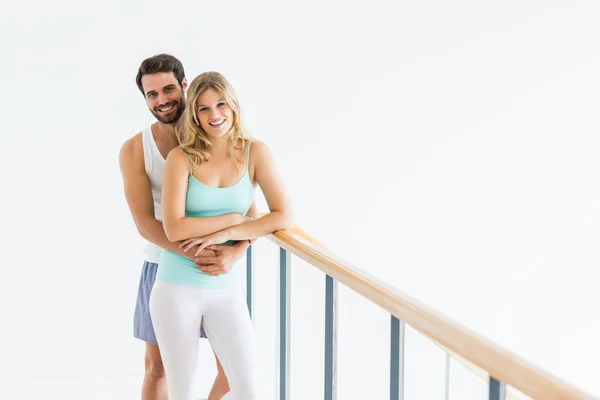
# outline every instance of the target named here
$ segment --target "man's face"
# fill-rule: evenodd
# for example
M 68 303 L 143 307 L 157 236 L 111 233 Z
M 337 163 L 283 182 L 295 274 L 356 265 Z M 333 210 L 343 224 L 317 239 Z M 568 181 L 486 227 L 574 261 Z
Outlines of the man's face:
M 184 78 L 183 87 L 180 86 L 173 72 L 162 72 L 160 73 L 143 75 L 141 81 L 145 96 L 146 102 L 152 114 L 161 122 L 167 124 L 172 124 L 176 122 L 185 110 L 186 105 L 185 94 L 184 92 L 187 87 L 187 82 Z

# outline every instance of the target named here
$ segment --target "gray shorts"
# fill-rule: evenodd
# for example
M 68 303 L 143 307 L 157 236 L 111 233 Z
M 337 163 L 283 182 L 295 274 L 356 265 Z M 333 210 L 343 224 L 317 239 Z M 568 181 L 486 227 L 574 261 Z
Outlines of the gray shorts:
M 143 267 L 140 280 L 137 299 L 134 316 L 134 337 L 142 340 L 148 343 L 157 344 L 157 341 L 151 319 L 149 308 L 149 302 L 151 291 L 155 281 L 158 264 L 145 261 Z M 201 325 L 200 333 L 200 337 L 206 338 L 206 335 Z

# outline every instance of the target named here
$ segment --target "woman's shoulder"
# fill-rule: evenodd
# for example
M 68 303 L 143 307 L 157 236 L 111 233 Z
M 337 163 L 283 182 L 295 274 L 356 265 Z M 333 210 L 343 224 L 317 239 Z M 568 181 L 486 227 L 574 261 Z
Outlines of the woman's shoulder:
M 259 140 L 254 139 L 251 143 L 250 154 L 250 164 L 253 168 L 253 170 L 261 170 L 265 168 L 272 168 L 274 161 L 274 159 L 268 146 L 263 142 Z
M 251 158 L 252 156 L 256 156 L 259 158 L 263 157 L 270 154 L 270 151 L 267 145 L 263 142 L 259 140 L 255 139 L 251 139 L 249 142 L 251 154 Z
M 177 146 L 170 151 L 166 159 L 167 163 L 174 164 L 186 163 L 186 165 L 189 164 L 189 156 L 185 151 L 184 149 L 179 146 Z

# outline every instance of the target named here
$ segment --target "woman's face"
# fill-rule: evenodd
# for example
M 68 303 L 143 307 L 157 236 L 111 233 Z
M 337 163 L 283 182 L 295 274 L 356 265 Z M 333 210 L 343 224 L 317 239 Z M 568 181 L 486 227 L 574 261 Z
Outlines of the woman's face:
M 233 126 L 234 114 L 232 109 L 221 94 L 210 88 L 199 96 L 196 105 L 196 114 L 202 129 L 211 137 L 221 137 L 227 134 Z

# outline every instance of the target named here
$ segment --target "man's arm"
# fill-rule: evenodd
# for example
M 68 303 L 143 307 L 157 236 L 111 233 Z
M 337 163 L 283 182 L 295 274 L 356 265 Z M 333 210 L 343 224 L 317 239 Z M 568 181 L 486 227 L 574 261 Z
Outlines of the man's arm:
M 119 162 L 122 175 L 125 195 L 132 216 L 138 231 L 143 238 L 160 247 L 180 254 L 186 257 L 190 257 L 195 253 L 191 252 L 185 253 L 179 247 L 179 243 L 174 243 L 169 241 L 164 231 L 162 222 L 155 218 L 154 209 L 154 204 L 149 180 L 145 170 L 142 140 L 140 133 L 124 143 L 120 151 L 119 158 Z M 209 254 L 215 254 L 211 251 Z

